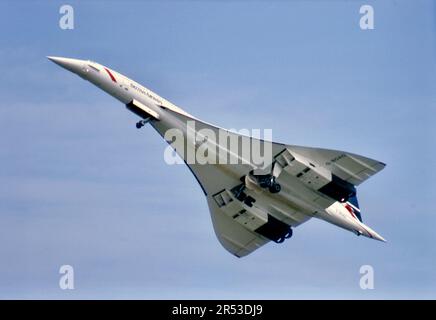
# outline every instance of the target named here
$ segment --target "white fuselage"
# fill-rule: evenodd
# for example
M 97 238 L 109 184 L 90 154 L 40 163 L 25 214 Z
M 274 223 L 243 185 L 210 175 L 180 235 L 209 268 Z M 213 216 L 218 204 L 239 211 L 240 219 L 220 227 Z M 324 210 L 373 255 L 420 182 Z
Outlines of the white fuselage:
M 192 116 L 173 104 L 152 91 L 127 77 L 117 72 L 97 63 L 90 61 L 76 60 L 78 72 L 79 76 L 91 82 L 124 104 L 128 103 L 134 99 L 144 104 L 159 114 L 164 111 L 161 106 L 176 112 L 192 117 Z

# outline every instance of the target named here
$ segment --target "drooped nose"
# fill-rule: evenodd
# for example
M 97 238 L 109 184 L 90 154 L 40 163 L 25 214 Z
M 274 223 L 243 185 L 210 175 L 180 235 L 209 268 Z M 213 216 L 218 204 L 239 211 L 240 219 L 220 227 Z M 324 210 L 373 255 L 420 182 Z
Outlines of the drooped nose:
M 81 75 L 84 62 L 83 60 L 75 59 L 60 57 L 47 56 L 48 59 L 62 67 L 70 71 L 79 75 Z

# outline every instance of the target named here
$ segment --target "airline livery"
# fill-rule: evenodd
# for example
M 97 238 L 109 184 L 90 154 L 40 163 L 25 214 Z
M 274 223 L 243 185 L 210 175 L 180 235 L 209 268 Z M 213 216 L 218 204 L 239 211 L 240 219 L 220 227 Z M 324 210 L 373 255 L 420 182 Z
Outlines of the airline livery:
M 227 251 L 238 257 L 247 255 L 270 241 L 281 243 L 292 236 L 293 229 L 312 218 L 318 218 L 362 236 L 378 240 L 385 241 L 380 235 L 364 224 L 356 195 L 356 187 L 386 166 L 382 162 L 348 152 L 282 144 L 240 134 L 217 127 L 200 120 L 131 79 L 107 67 L 91 61 L 57 57 L 48 57 L 51 61 L 89 81 L 126 105 L 127 109 L 141 118 L 135 125 L 138 129 L 149 123 L 171 146 L 179 157 L 188 167 L 196 178 L 206 197 L 217 238 Z

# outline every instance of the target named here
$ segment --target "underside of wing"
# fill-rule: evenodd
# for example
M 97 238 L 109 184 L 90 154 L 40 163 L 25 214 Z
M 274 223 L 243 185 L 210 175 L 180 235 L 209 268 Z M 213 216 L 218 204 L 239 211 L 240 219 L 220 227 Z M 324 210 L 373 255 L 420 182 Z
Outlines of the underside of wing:
M 288 145 L 289 150 L 293 151 L 298 154 L 317 163 L 318 165 L 322 166 L 341 179 L 350 183 L 356 186 L 360 184 L 376 173 L 382 170 L 385 166 L 385 164 L 379 161 L 362 156 L 347 152 L 335 150 Z
M 215 233 L 220 242 L 226 250 L 238 257 L 246 256 L 271 240 L 276 243 L 281 243 L 292 236 L 292 228 L 310 219 L 310 216 L 303 214 L 288 207 L 277 199 L 267 199 L 269 195 L 254 193 L 243 185 L 241 185 L 231 190 L 223 190 L 213 195 L 207 197 L 208 204 Z M 236 190 L 245 190 L 240 193 Z
M 175 112 L 168 110 L 173 119 L 168 119 L 164 122 L 157 121 L 150 124 L 161 134 L 180 156 L 188 166 L 201 185 L 205 194 L 213 194 L 224 188 L 229 189 L 240 183 L 240 179 L 253 170 L 260 170 L 270 167 L 273 161 L 273 155 L 280 153 L 286 147 L 281 144 L 254 138 L 246 135 L 239 134 Z M 169 140 L 172 137 L 166 137 L 166 133 L 175 128 L 182 130 L 184 141 L 183 147 Z M 257 148 L 263 152 L 272 156 L 264 158 L 261 165 L 256 163 L 253 159 L 253 148 Z M 201 163 L 197 157 L 203 153 L 207 153 L 207 163 Z M 248 146 L 246 150 L 244 148 Z
M 177 152 L 196 178 L 206 196 L 215 232 L 221 244 L 230 252 L 236 256 L 241 257 L 247 255 L 269 241 L 280 243 L 291 236 L 294 227 L 310 219 L 310 215 L 291 204 L 289 200 L 278 194 L 271 194 L 267 189 L 247 187 L 247 177 L 258 171 L 271 171 L 275 156 L 286 150 L 284 145 L 250 137 L 229 131 L 177 113 L 171 113 L 173 118 L 164 122 L 157 121 L 152 123 L 155 128 Z M 206 145 L 213 156 L 223 150 L 231 152 L 223 162 L 220 154 L 212 163 L 198 163 L 198 161 L 190 161 L 188 151 L 197 153 Z M 262 165 L 255 163 L 250 154 L 239 147 L 248 146 L 259 146 L 263 153 L 269 152 L 270 156 L 263 159 Z M 186 146 L 178 146 L 164 134 L 173 128 L 181 129 L 187 140 Z M 192 131 L 196 134 L 195 138 L 188 138 L 190 126 L 196 126 Z M 230 141 L 237 141 L 238 147 L 229 146 Z
M 246 256 L 271 240 L 279 244 L 292 236 L 292 229 L 320 213 L 337 201 L 352 201 L 356 193 L 355 187 L 386 166 L 378 161 L 350 153 L 332 150 L 288 145 L 261 140 L 226 130 L 176 112 L 169 111 L 167 121 L 153 121 L 152 125 L 174 149 L 184 161 L 196 178 L 206 196 L 215 232 L 221 244 L 230 252 L 238 257 Z M 238 146 L 257 145 L 265 153 L 269 152 L 270 157 L 265 157 L 261 165 L 254 161 L 251 154 L 247 154 Z M 181 131 L 181 136 L 185 140 L 184 145 L 176 144 L 166 133 L 175 128 Z M 197 159 L 192 160 L 192 154 L 196 155 L 200 152 L 215 160 L 200 164 Z M 238 142 L 236 148 L 229 145 L 229 140 Z M 228 152 L 224 157 L 220 151 Z
M 270 241 L 270 240 L 248 229 L 240 223 L 236 222 L 232 216 L 228 215 L 221 209 L 220 209 L 215 201 L 212 197 L 208 197 L 208 204 L 215 233 L 219 241 L 224 248 L 235 256 L 240 257 L 246 256 Z M 244 209 L 235 208 L 235 215 Z

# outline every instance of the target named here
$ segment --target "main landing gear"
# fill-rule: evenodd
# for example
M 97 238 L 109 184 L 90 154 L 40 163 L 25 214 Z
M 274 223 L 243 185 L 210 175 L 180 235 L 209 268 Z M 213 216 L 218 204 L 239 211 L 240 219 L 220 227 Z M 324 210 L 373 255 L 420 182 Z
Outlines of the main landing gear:
M 285 234 L 274 240 L 272 241 L 275 241 L 277 243 L 282 243 L 287 239 L 291 238 L 293 234 L 293 230 L 289 227 L 289 228 Z
M 269 191 L 269 192 L 274 194 L 280 192 L 281 188 L 280 184 L 275 181 L 276 179 L 272 174 L 268 174 L 266 175 L 252 175 L 257 181 L 258 185 L 262 188 L 270 190 Z

